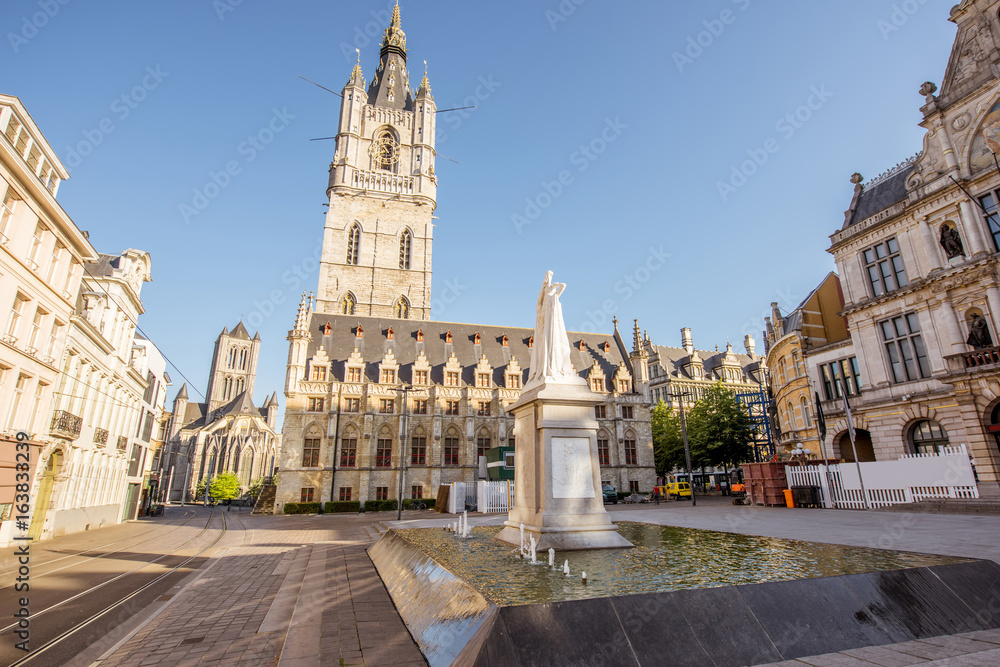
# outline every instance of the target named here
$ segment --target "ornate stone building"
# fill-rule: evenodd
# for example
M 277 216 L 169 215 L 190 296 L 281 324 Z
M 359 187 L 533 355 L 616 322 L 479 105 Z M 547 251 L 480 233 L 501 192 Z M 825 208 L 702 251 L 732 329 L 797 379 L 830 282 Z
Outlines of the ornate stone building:
M 255 478 L 272 476 L 280 447 L 280 437 L 275 430 L 278 410 L 277 393 L 270 395 L 262 408 L 255 408 L 252 399 L 260 346 L 259 335 L 250 336 L 241 321 L 231 332 L 225 327 L 216 340 L 205 402 L 190 402 L 186 383 L 182 386 L 174 400 L 167 431 L 167 440 L 160 455 L 159 482 L 168 503 L 194 500 L 196 487 L 201 480 L 210 479 L 224 472 L 233 472 L 239 477 L 245 490 Z
M 839 399 L 843 390 L 835 381 L 835 376 L 846 380 L 848 396 L 852 398 L 858 395 L 861 382 L 858 364 L 847 328 L 846 319 L 840 314 L 843 309 L 843 297 L 838 276 L 831 272 L 797 307 L 786 315 L 782 315 L 776 303 L 771 303 L 772 315 L 766 319 L 766 355 L 769 384 L 774 399 L 776 421 L 774 431 L 775 449 L 780 458 L 789 458 L 796 444 L 808 451 L 811 458 L 822 458 L 824 450 L 827 457 L 853 459 L 849 447 L 831 449 L 828 443 L 820 444 L 815 395 L 818 391 L 821 400 L 831 401 Z M 870 439 L 866 448 L 864 442 L 858 442 L 861 461 L 870 460 Z
M 857 427 L 869 433 L 876 459 L 891 459 L 905 453 L 934 450 L 944 445 L 966 444 L 973 456 L 983 494 L 1000 494 L 1000 349 L 995 346 L 1000 318 L 1000 279 L 996 270 L 1000 242 L 1000 178 L 996 158 L 1000 145 L 1000 5 L 997 0 L 965 0 L 951 10 L 950 20 L 957 25 L 957 35 L 940 90 L 930 82 L 921 86 L 924 139 L 922 151 L 882 176 L 865 183 L 858 173 L 851 178 L 856 188 L 842 228 L 831 236 L 830 252 L 834 255 L 843 287 L 847 320 L 859 367 L 861 394 L 852 402 Z M 833 438 L 842 438 L 846 426 L 838 400 L 824 405 Z
M 404 497 L 433 496 L 441 483 L 476 480 L 478 457 L 486 449 L 511 442 L 513 422 L 505 408 L 516 399 L 527 374 L 532 330 L 501 326 L 430 322 L 432 215 L 436 206 L 434 133 L 436 109 L 426 73 L 415 95 L 409 87 L 406 40 L 397 6 L 382 41 L 379 64 L 367 89 L 359 60 L 344 88 L 335 157 L 330 167 L 329 200 L 316 302 L 304 295 L 290 339 L 285 392 L 287 403 L 276 505 L 288 502 L 396 499 L 405 462 Z M 610 336 L 568 333 L 578 371 L 607 402 L 597 408 L 602 477 L 622 489 L 651 489 L 654 477 L 649 408 L 647 353 L 636 332 L 631 354 L 616 331 Z

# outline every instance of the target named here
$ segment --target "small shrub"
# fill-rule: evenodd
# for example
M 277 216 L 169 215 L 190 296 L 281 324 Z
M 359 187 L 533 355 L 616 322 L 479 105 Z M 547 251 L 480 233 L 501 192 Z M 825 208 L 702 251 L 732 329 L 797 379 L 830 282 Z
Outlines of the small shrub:
M 406 509 L 410 509 L 411 505 L 424 503 L 428 509 L 433 509 L 435 505 L 435 499 L 431 498 L 429 499 L 404 499 L 403 508 Z
M 324 508 L 324 512 L 335 513 L 356 513 L 360 511 L 360 501 L 334 501 L 325 503 Z
M 397 509 L 397 502 L 394 498 L 390 500 L 384 500 L 380 501 L 376 500 L 369 500 L 364 502 L 365 512 L 393 511 Z
M 283 507 L 283 514 L 307 514 L 318 513 L 319 509 L 319 503 L 313 502 L 315 503 L 285 503 Z

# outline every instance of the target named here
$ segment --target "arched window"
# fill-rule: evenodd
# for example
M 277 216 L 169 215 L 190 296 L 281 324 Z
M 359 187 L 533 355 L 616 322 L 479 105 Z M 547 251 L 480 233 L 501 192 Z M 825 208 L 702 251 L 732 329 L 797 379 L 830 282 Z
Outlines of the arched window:
M 797 423 L 795 417 L 794 410 L 794 406 L 792 402 L 788 401 L 786 405 L 788 416 L 788 420 L 789 430 L 797 429 Z
M 241 466 L 242 473 L 241 478 L 244 485 L 249 486 L 249 483 L 253 481 L 252 475 L 253 471 L 254 453 L 252 449 L 247 449 L 244 454 Z
M 405 230 L 402 235 L 400 240 L 399 257 L 399 268 L 404 269 L 410 269 L 411 249 L 412 238 L 409 230 Z
M 228 361 L 228 368 L 234 368 L 235 364 L 236 356 L 236 347 L 231 347 L 229 352 Z
M 369 150 L 372 162 L 372 166 L 373 170 L 383 170 L 395 173 L 400 157 L 400 146 L 394 132 L 391 129 L 387 128 L 378 133 L 374 139 Z
M 409 315 L 410 305 L 406 297 L 400 297 L 396 302 L 393 310 L 395 318 L 402 319 L 408 319 Z
M 347 293 L 341 300 L 339 309 L 341 314 L 350 315 L 355 314 L 356 300 L 353 294 Z
M 800 407 L 803 424 L 805 428 L 811 427 L 812 423 L 811 418 L 808 402 L 805 397 L 800 397 Z
M 240 458 L 241 448 L 237 445 L 233 458 L 233 472 L 238 474 L 240 466 Z
M 780 382 L 782 385 L 786 383 L 786 366 L 784 356 L 779 360 L 778 367 L 778 371 Z
M 350 265 L 359 265 L 359 254 L 361 235 L 360 226 L 355 223 L 350 229 L 348 233 L 347 258 L 346 263 Z
M 943 448 L 949 446 L 949 439 L 946 430 L 936 422 L 931 420 L 922 420 L 914 424 L 911 434 L 911 439 L 914 450 L 917 454 L 928 453 L 938 453 Z
M 794 368 L 796 376 L 801 376 L 802 372 L 799 354 L 798 351 L 793 351 L 792 355 L 794 364 Z

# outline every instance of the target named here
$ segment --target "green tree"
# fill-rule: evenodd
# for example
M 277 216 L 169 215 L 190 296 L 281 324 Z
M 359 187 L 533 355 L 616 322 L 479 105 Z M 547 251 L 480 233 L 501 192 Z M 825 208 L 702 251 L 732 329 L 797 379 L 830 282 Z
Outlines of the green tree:
M 688 416 L 687 425 L 692 456 L 693 467 L 714 466 L 734 467 L 752 458 L 751 444 L 753 440 L 752 422 L 746 407 L 738 399 L 734 391 L 718 382 L 707 390 L 704 397 L 695 404 Z
M 204 496 L 206 488 L 207 482 L 207 478 L 202 478 L 197 484 L 195 490 L 195 498 L 199 497 Z
M 685 458 L 681 426 L 679 415 L 670 408 L 661 400 L 651 411 L 651 419 L 655 466 L 657 475 L 664 476 L 676 467 L 685 467 Z
M 217 500 L 223 501 L 238 497 L 241 491 L 241 486 L 239 478 L 233 472 L 225 472 L 213 479 L 209 487 L 211 495 Z

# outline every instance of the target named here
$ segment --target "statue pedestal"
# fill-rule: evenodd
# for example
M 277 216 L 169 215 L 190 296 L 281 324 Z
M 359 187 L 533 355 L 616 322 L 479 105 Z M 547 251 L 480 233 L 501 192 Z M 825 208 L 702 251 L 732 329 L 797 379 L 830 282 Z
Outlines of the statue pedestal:
M 608 548 L 626 548 L 634 546 L 618 533 L 604 507 L 597 447 L 597 424 L 593 407 L 601 401 L 582 378 L 573 378 L 576 382 L 556 384 L 552 382 L 527 385 L 517 401 L 507 409 L 515 415 L 515 501 L 504 528 L 497 536 L 500 541 L 520 545 L 520 526 L 523 522 L 525 534 L 535 536 L 539 553 L 551 548 L 559 551 Z

